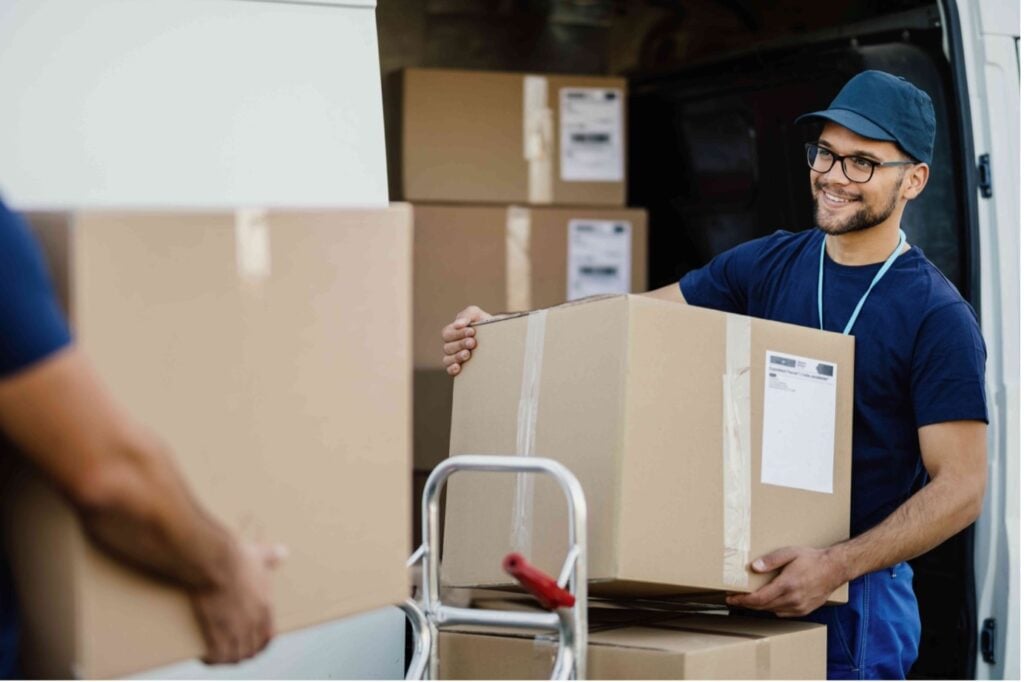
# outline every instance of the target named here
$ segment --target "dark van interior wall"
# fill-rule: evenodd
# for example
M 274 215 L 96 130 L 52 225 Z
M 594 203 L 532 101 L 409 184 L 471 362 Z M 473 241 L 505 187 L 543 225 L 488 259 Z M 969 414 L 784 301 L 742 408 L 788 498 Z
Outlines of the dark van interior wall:
M 634 83 L 631 108 L 630 201 L 651 210 L 651 285 L 668 284 L 723 250 L 779 229 L 798 231 L 813 226 L 808 174 L 802 143 L 816 139 L 818 129 L 812 124 L 797 125 L 792 122 L 799 114 L 824 108 L 849 77 L 864 69 L 881 69 L 907 78 L 929 93 L 935 103 L 937 122 L 936 151 L 928 187 L 919 199 L 908 205 L 903 225 L 911 242 L 920 245 L 946 276 L 967 294 L 961 243 L 966 238 L 962 196 L 957 191 L 960 174 L 953 160 L 948 88 L 939 62 L 927 48 L 903 41 L 870 45 L 822 45 L 816 49 L 744 59 L 740 62 Z

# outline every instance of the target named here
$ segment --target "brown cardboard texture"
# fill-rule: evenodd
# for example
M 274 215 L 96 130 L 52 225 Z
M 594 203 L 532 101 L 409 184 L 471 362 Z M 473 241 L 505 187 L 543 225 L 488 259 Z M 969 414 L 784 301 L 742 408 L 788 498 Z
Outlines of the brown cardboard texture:
M 647 216 L 643 209 L 463 206 L 449 205 L 415 205 L 414 210 L 414 340 L 415 367 L 414 390 L 414 458 L 417 469 L 431 469 L 448 454 L 452 381 L 443 369 L 441 331 L 462 310 L 472 303 L 491 313 L 547 307 L 566 302 L 569 292 L 570 248 L 571 233 L 583 223 L 617 225 L 628 230 L 630 238 L 617 266 L 628 267 L 628 292 L 639 292 L 647 289 Z
M 618 77 L 559 75 L 534 75 L 518 73 L 407 68 L 402 77 L 401 182 L 403 200 L 476 203 L 623 206 L 626 198 L 626 80 Z M 564 98 L 571 94 L 596 100 L 575 103 Z
M 411 214 L 408 205 L 379 210 L 246 213 L 93 212 L 34 217 L 35 229 L 42 236 L 80 346 L 120 404 L 170 446 L 194 494 L 209 510 L 247 540 L 286 543 L 291 554 L 273 576 L 275 620 L 279 633 L 399 602 L 407 595 L 406 559 L 410 535 L 411 363 Z M 204 649 L 185 594 L 125 567 L 88 543 L 71 509 L 35 475 L 22 470 L 2 493 L 7 543 L 24 619 L 25 673 L 46 677 L 117 677 L 195 656 Z M 387 344 L 365 330 L 388 330 Z
M 854 343 L 851 337 L 637 296 L 617 296 L 579 302 L 477 326 L 478 349 L 455 381 L 450 454 L 529 454 L 561 460 L 581 482 L 587 501 L 590 590 L 597 595 L 686 595 L 754 591 L 772 577 L 749 571 L 750 560 L 789 545 L 823 547 L 848 538 L 850 503 L 850 456 Z M 558 576 L 567 549 L 565 500 L 555 483 L 544 477 L 464 473 L 452 478 L 448 487 L 443 581 L 450 585 L 487 587 L 509 583 L 498 563 L 507 551 L 518 550 L 543 570 Z M 797 473 L 817 464 L 831 493 L 771 478 L 779 467 L 763 444 L 765 423 L 769 441 L 777 440 L 779 427 L 802 423 L 808 408 L 834 413 L 834 430 L 818 424 L 792 435 L 783 454 L 797 458 Z M 774 363 L 792 358 L 811 360 L 809 375 L 787 384 Z M 816 392 L 813 406 L 799 400 L 806 390 L 802 380 L 832 387 L 830 400 Z M 799 399 L 783 413 L 763 398 L 770 389 L 773 402 L 783 390 Z M 807 434 L 816 434 L 826 440 L 808 452 Z M 846 601 L 845 585 L 831 599 Z
M 826 672 L 826 628 L 821 625 L 796 621 L 743 618 L 721 615 L 674 615 L 662 613 L 631 613 L 617 624 L 592 625 L 587 653 L 587 676 L 591 679 L 824 679 Z M 469 627 L 440 633 L 439 654 L 442 679 L 548 679 L 553 666 L 558 645 L 554 634 L 488 633 Z M 598 609 L 591 609 L 591 621 L 597 620 Z

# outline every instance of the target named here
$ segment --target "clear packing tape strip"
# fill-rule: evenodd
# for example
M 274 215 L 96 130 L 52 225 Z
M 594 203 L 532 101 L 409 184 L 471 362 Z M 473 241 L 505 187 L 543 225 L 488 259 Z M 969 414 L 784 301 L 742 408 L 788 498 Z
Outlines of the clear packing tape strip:
M 547 204 L 553 201 L 553 156 L 554 134 L 554 115 L 548 101 L 548 81 L 546 77 L 526 75 L 523 84 L 523 155 L 528 164 L 528 202 L 535 204 Z
M 726 321 L 726 340 L 725 373 L 723 377 L 723 432 L 722 437 L 724 528 L 723 582 L 730 586 L 745 587 L 749 584 L 747 567 L 750 551 L 751 487 L 751 436 L 750 417 L 751 395 L 751 323 L 748 317 L 729 314 Z
M 531 288 L 532 270 L 530 251 L 531 247 L 531 213 L 529 208 L 513 206 L 507 209 L 506 220 L 506 285 L 507 299 L 506 303 L 508 311 L 526 311 L 532 307 L 532 292 Z
M 235 214 L 236 267 L 239 276 L 242 280 L 251 284 L 257 284 L 269 277 L 271 272 L 271 254 L 269 229 L 266 209 L 239 209 Z
M 517 416 L 516 449 L 519 456 L 532 456 L 536 454 L 535 448 L 537 420 L 540 392 L 540 381 L 543 368 L 544 343 L 548 310 L 538 310 L 527 315 L 527 331 L 524 355 L 521 390 Z M 529 558 L 532 552 L 534 478 L 533 474 L 517 473 L 511 536 L 511 548 Z
M 729 314 L 726 319 L 725 373 L 723 377 L 723 427 L 722 442 L 724 525 L 723 581 L 726 585 L 743 588 L 749 585 L 748 563 L 750 555 L 751 513 L 751 430 L 750 419 L 751 397 L 751 321 L 747 317 Z M 516 454 L 520 456 L 536 455 L 535 445 L 546 328 L 548 310 L 537 310 L 528 315 L 520 397 L 517 416 Z M 533 476 L 520 473 L 517 477 L 510 547 L 526 556 L 531 556 L 532 538 Z

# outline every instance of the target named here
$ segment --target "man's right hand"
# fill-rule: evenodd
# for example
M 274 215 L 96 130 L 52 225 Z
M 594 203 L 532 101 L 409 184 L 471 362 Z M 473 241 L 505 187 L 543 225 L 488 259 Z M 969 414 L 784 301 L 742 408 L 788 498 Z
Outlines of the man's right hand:
M 223 580 L 218 585 L 192 592 L 193 605 L 207 649 L 203 662 L 209 664 L 235 663 L 254 656 L 265 648 L 274 635 L 274 628 L 270 595 L 270 572 L 285 558 L 286 552 L 283 547 L 244 543 L 236 546 Z
M 473 349 L 478 345 L 475 336 L 476 331 L 471 324 L 491 318 L 490 314 L 475 306 L 469 306 L 458 314 L 455 320 L 442 330 L 443 348 L 443 363 L 449 375 L 454 376 L 460 372 L 462 365 L 471 358 Z

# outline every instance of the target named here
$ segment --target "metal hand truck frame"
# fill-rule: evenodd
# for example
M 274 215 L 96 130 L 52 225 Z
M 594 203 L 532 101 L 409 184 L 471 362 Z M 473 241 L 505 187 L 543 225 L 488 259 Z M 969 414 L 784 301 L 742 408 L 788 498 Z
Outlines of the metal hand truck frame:
M 439 679 L 438 641 L 440 628 L 469 625 L 552 631 L 558 634 L 559 644 L 551 679 L 585 679 L 587 642 L 587 598 L 586 503 L 582 488 L 573 474 L 561 463 L 542 457 L 462 455 L 447 459 L 432 471 L 426 483 L 422 500 L 422 543 L 409 559 L 408 566 L 422 562 L 421 602 L 406 600 L 402 607 L 412 625 L 415 643 L 406 679 Z M 554 478 L 566 497 L 568 508 L 568 553 L 557 581 L 531 566 L 517 554 L 507 555 L 504 567 L 551 612 L 536 613 L 454 607 L 443 604 L 440 595 L 440 520 L 439 501 L 440 493 L 450 476 L 459 471 L 468 471 L 531 474 L 546 474 Z

